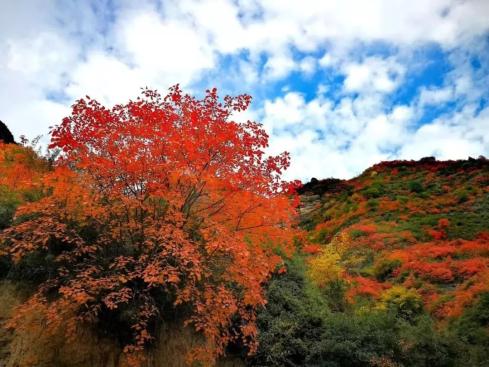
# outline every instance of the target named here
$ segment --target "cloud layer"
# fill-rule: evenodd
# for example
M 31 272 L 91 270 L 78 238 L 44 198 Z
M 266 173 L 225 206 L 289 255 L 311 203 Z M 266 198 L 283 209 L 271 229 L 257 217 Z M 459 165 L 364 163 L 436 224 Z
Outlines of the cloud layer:
M 10 126 L 16 136 L 46 134 L 49 126 L 60 122 L 74 100 L 87 94 L 109 105 L 137 96 L 140 87 L 148 86 L 162 90 L 178 82 L 189 92 L 199 94 L 207 88 L 216 86 L 224 93 L 237 94 L 247 92 L 255 97 L 252 110 L 240 118 L 251 118 L 263 122 L 271 137 L 270 153 L 289 150 L 293 160 L 287 178 L 351 177 L 379 160 L 400 158 L 415 159 L 428 155 L 451 159 L 489 154 L 489 4 L 484 0 L 379 0 L 295 1 L 216 0 L 148 1 L 88 1 L 68 3 L 54 0 L 41 2 L 23 0 L 0 5 L 0 79 L 0 118 Z

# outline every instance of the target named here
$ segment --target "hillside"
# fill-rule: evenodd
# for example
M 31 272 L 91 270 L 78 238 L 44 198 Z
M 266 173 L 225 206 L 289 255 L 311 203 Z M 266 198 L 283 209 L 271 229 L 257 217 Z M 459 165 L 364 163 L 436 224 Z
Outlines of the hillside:
M 313 179 L 301 188 L 301 225 L 306 231 L 307 240 L 301 250 L 288 265 L 288 274 L 273 280 L 268 289 L 269 304 L 260 317 L 261 349 L 254 362 L 258 365 L 323 366 L 489 366 L 489 220 L 489 162 L 484 158 L 455 161 L 438 161 L 429 157 L 418 161 L 395 161 L 378 163 L 351 180 L 326 179 L 322 180 Z
M 349 297 L 364 296 L 378 298 L 384 290 L 396 285 L 417 289 L 430 312 L 439 317 L 459 316 L 466 305 L 471 304 L 477 294 L 489 290 L 489 161 L 483 158 L 464 161 L 442 161 L 426 158 L 420 161 L 397 161 L 385 162 L 375 165 L 356 178 L 346 181 L 325 180 L 307 184 L 301 190 L 304 205 L 302 209 L 302 225 L 309 230 L 310 241 L 325 246 L 336 236 L 342 236 L 347 243 L 339 261 L 345 272 L 344 277 L 355 284 L 349 291 Z M 316 250 L 313 246 L 307 250 L 312 253 Z

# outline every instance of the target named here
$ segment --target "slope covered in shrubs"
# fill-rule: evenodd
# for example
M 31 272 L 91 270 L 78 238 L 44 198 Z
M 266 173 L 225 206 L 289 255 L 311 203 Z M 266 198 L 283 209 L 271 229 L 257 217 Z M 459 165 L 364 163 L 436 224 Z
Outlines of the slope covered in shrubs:
M 288 267 L 289 274 L 272 281 L 269 287 L 269 304 L 261 316 L 261 346 L 257 365 L 280 366 L 489 366 L 489 325 L 486 306 L 489 298 L 489 161 L 482 158 L 463 161 L 437 161 L 430 157 L 417 161 L 394 161 L 377 164 L 351 180 L 313 180 L 299 190 L 302 196 L 302 225 L 308 232 L 308 240 L 303 243 L 300 253 Z
M 430 313 L 440 318 L 461 315 L 465 306 L 471 304 L 479 294 L 489 289 L 489 162 L 483 158 L 476 160 L 445 162 L 426 159 L 418 162 L 406 161 L 385 162 L 374 166 L 358 177 L 343 183 L 346 189 L 340 192 L 326 192 L 315 201 L 315 208 L 304 219 L 304 225 L 310 229 L 310 241 L 327 249 L 337 236 L 342 236 L 344 244 L 338 263 L 342 270 L 342 278 L 352 285 L 347 294 L 352 299 L 365 296 L 379 300 L 393 286 L 416 290 Z M 306 191 L 303 196 L 311 195 Z

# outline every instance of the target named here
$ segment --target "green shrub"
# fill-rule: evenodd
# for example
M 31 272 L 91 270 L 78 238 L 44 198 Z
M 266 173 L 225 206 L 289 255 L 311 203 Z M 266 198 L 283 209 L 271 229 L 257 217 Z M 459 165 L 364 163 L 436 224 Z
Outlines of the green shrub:
M 314 344 L 320 339 L 324 326 L 323 320 L 325 311 L 327 311 L 326 305 L 317 297 L 317 293 L 308 292 L 304 272 L 304 264 L 301 258 L 297 257 L 287 263 L 287 272 L 272 279 L 267 288 L 267 306 L 259 313 L 257 321 L 259 329 L 259 348 L 256 354 L 246 362 L 251 366 L 305 366 Z
M 372 210 L 377 209 L 379 205 L 379 201 L 376 199 L 369 199 L 367 202 L 367 207 Z
M 409 191 L 413 192 L 414 193 L 420 193 L 424 191 L 424 188 L 422 184 L 418 181 L 410 181 L 408 184 Z
M 380 301 L 380 307 L 391 312 L 408 321 L 412 321 L 423 312 L 423 300 L 416 290 L 412 289 L 408 289 L 400 285 L 396 285 L 382 293 Z
M 346 293 L 348 286 L 346 282 L 341 279 L 337 279 L 327 284 L 322 291 L 326 299 L 329 309 L 334 312 L 344 312 L 350 307 L 346 299 Z
M 401 261 L 397 259 L 392 259 L 382 258 L 374 264 L 373 273 L 374 276 L 380 281 L 384 281 L 392 275 L 393 271 L 401 266 Z
M 355 367 L 371 366 L 373 361 L 382 359 L 392 361 L 399 359 L 400 353 L 400 346 L 398 342 L 396 322 L 395 318 L 385 313 L 372 313 L 357 315 L 350 315 L 343 313 L 335 313 L 330 315 L 325 322 L 324 331 L 308 357 L 306 366 Z
M 489 366 L 489 358 L 488 354 L 489 348 L 489 293 L 484 293 L 479 296 L 479 300 L 471 307 L 466 310 L 462 316 L 451 325 L 451 330 L 458 342 L 458 358 L 459 366 Z
M 356 229 L 354 229 L 350 231 L 350 235 L 352 239 L 356 239 L 363 236 L 367 235 L 368 234 L 364 231 Z
M 407 196 L 397 195 L 396 198 L 396 200 L 400 202 L 401 204 L 405 204 L 409 201 L 409 197 Z
M 21 203 L 17 195 L 7 190 L 7 188 L 0 186 L 0 230 L 4 229 L 10 225 L 11 223 L 17 207 Z
M 362 191 L 363 196 L 368 199 L 374 198 L 378 198 L 384 195 L 385 194 L 385 190 L 384 186 L 380 183 L 379 182 L 375 182 L 367 188 Z
M 458 352 L 456 341 L 451 335 L 443 331 L 438 331 L 434 321 L 428 315 L 422 315 L 415 324 L 409 323 L 400 323 L 399 328 L 400 332 L 399 337 L 403 345 L 403 352 L 400 361 L 402 366 L 409 366 L 416 367 L 420 366 L 441 367 L 470 366 L 474 366 L 468 363 L 457 363 Z
M 468 193 L 465 191 L 463 191 L 457 194 L 457 198 L 459 203 L 463 203 L 468 201 L 469 197 Z

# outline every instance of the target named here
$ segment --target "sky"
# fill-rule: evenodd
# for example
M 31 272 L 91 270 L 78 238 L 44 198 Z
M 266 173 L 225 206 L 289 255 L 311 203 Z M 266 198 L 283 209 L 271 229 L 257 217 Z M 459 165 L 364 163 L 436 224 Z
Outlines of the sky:
M 413 159 L 434 155 L 437 159 L 463 159 L 489 154 L 489 0 L 213 0 L 64 1 L 60 0 L 0 0 L 0 119 L 7 124 L 17 138 L 22 135 L 32 138 L 43 134 L 43 141 L 48 141 L 49 126 L 59 124 L 75 100 L 88 95 L 109 106 L 136 98 L 144 86 L 164 92 L 178 82 L 185 92 L 201 97 L 208 88 L 217 87 L 220 95 L 250 94 L 254 98 L 249 110 L 234 117 L 239 121 L 254 120 L 262 123 L 270 136 L 269 155 L 288 150 L 293 161 L 284 178 L 306 180 L 327 177 L 351 178 L 381 160 Z

